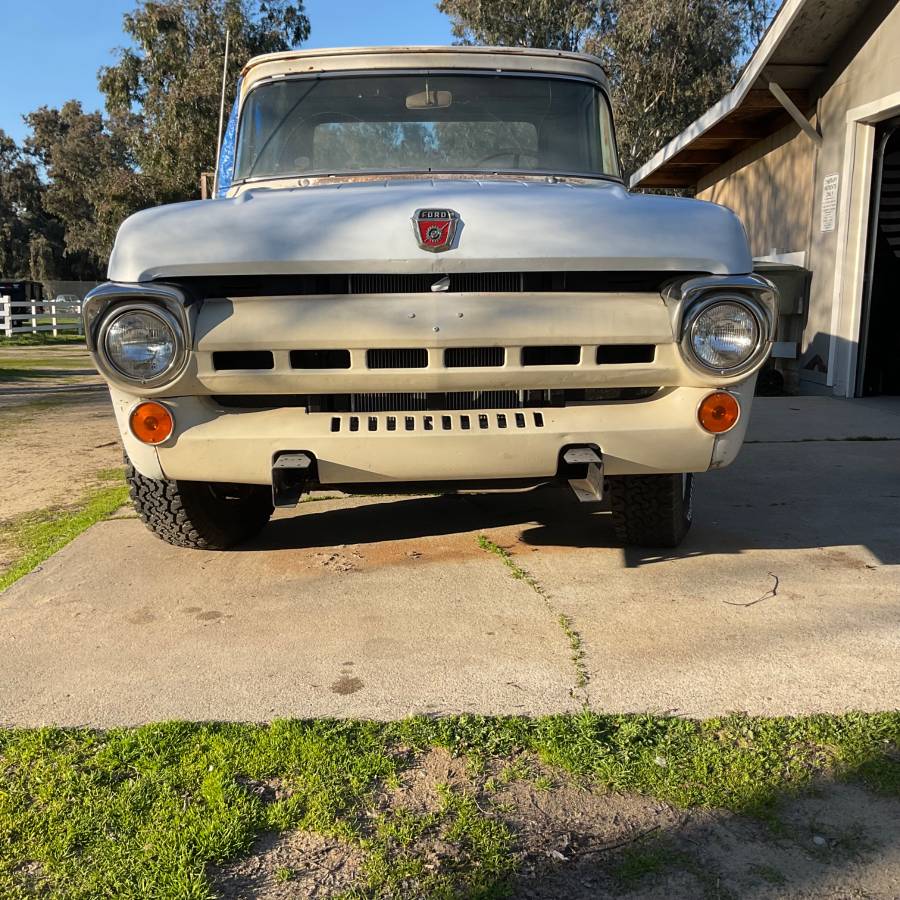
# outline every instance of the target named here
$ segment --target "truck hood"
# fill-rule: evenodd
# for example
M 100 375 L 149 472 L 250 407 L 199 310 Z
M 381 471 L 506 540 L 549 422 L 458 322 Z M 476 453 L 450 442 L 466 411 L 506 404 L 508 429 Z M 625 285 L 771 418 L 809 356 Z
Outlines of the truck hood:
M 469 271 L 684 271 L 743 275 L 753 268 L 746 236 L 738 219 L 727 209 L 707 202 L 664 196 L 631 194 L 618 184 L 606 182 L 415 180 L 387 179 L 309 187 L 247 190 L 233 198 L 182 203 L 145 210 L 130 217 L 121 226 L 110 261 L 109 278 L 122 283 L 191 276 L 410 272 L 444 274 Z M 437 254 L 419 249 L 411 220 L 418 208 L 449 208 L 460 214 L 456 248 Z

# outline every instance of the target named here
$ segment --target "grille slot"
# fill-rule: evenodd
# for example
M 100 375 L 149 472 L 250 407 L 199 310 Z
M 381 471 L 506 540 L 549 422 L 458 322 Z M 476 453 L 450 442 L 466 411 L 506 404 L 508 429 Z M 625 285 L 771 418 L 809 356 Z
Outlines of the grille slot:
M 550 366 L 577 365 L 580 361 L 582 347 L 575 345 L 569 346 L 546 346 L 524 347 L 522 351 L 522 366 Z
M 454 273 L 447 276 L 423 273 L 371 274 L 349 275 L 347 289 L 349 294 L 402 294 L 431 292 L 433 285 L 445 277 L 450 280 L 444 292 L 454 293 L 469 292 L 489 293 L 498 292 L 518 292 L 523 289 L 524 273 L 496 272 L 498 273 Z M 534 273 L 533 277 L 542 282 L 542 273 Z
M 505 362 L 505 347 L 468 347 L 466 348 L 449 348 L 444 351 L 444 364 L 446 368 L 467 367 L 502 367 Z
M 527 275 L 523 273 L 457 273 L 450 276 L 450 292 L 518 292 L 523 290 L 523 285 Z
M 414 349 L 373 349 L 367 350 L 366 357 L 368 369 L 393 369 L 426 368 L 428 364 L 428 351 L 424 348 L 416 348 Z
M 596 360 L 597 364 L 602 365 L 632 364 L 641 363 L 652 363 L 655 358 L 655 345 L 609 345 L 597 347 Z
M 217 371 L 234 370 L 270 370 L 274 368 L 274 357 L 272 351 L 216 351 L 212 353 L 213 366 Z
M 442 276 L 426 274 L 401 274 L 361 274 L 348 276 L 347 292 L 351 294 L 393 294 L 422 293 L 429 292 L 432 285 Z
M 443 274 L 413 273 L 375 273 L 371 274 L 218 276 L 181 278 L 177 282 L 200 297 L 238 297 L 271 296 L 429 293 L 434 283 L 442 278 Z M 551 272 L 483 272 L 450 274 L 448 292 L 587 292 L 592 293 L 615 292 L 657 292 L 668 280 L 709 273 L 681 271 L 656 272 L 624 271 L 555 271 Z
M 297 369 L 349 369 L 351 365 L 351 356 L 349 350 L 331 349 L 323 349 L 321 350 L 294 350 L 290 352 L 290 359 L 291 367 Z

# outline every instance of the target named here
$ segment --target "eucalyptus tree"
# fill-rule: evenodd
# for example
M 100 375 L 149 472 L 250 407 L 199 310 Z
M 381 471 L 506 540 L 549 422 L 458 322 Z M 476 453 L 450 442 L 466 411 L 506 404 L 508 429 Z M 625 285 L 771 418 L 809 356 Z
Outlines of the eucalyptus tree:
M 602 58 L 612 83 L 620 151 L 626 173 L 634 170 L 654 152 L 724 94 L 732 84 L 742 62 L 765 28 L 773 9 L 773 0 L 562 0 L 438 0 L 438 9 L 450 17 L 454 35 L 460 43 L 534 47 L 591 52 Z

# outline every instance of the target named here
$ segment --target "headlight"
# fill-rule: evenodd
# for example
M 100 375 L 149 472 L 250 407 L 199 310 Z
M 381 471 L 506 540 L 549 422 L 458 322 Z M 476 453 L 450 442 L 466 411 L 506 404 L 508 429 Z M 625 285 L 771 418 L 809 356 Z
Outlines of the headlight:
M 103 330 L 102 346 L 106 357 L 112 367 L 125 378 L 143 383 L 156 382 L 163 378 L 177 365 L 182 355 L 181 350 L 180 329 L 177 323 L 166 311 L 143 308 L 129 309 L 113 316 Z
M 722 375 L 738 374 L 751 368 L 758 360 L 766 345 L 768 338 L 765 321 L 750 304 L 737 299 L 725 298 L 710 298 L 689 309 L 685 320 L 682 344 L 685 353 L 702 367 Z

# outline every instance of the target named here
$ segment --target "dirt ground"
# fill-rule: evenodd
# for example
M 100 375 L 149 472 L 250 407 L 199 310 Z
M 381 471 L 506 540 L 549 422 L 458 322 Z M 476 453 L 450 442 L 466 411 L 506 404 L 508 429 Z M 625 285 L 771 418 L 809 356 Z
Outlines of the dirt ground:
M 400 785 L 376 798 L 374 814 L 399 811 L 419 817 L 440 810 L 442 788 L 473 795 L 482 810 L 505 823 L 512 833 L 517 856 L 512 896 L 524 900 L 596 900 L 626 896 L 640 900 L 664 900 L 671 897 L 714 898 L 765 898 L 769 900 L 850 900 L 886 900 L 900 896 L 900 822 L 896 801 L 877 797 L 856 786 L 826 783 L 810 794 L 784 801 L 773 824 L 720 811 L 685 811 L 647 797 L 596 790 L 548 770 L 534 760 L 515 760 L 516 777 L 508 777 L 509 768 L 496 765 L 474 780 L 467 774 L 465 762 L 432 749 L 406 770 Z M 210 874 L 217 895 L 227 900 L 331 897 L 361 883 L 363 858 L 358 848 L 333 838 L 301 832 L 262 836 L 247 856 Z M 432 868 L 452 872 L 467 864 L 463 850 L 447 838 L 440 824 L 420 836 L 414 851 Z
M 52 348 L 34 347 L 0 348 L 0 457 L 3 461 L 3 476 L 0 480 L 0 526 L 26 513 L 55 506 L 63 506 L 80 496 L 96 483 L 97 472 L 122 465 L 122 453 L 116 425 L 108 397 L 85 349 L 66 345 Z

